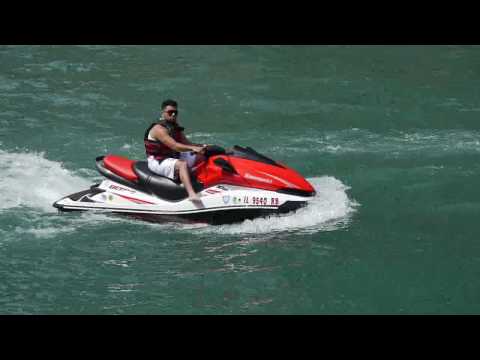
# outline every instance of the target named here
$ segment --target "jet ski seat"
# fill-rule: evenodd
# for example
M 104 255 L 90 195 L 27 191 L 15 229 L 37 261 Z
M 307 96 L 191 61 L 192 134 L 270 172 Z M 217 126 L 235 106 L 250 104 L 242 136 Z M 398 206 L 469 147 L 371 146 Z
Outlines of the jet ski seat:
M 138 182 L 150 191 L 162 199 L 172 201 L 178 201 L 187 198 L 188 194 L 183 185 L 180 181 L 176 182 L 166 177 L 161 176 L 154 173 L 148 169 L 148 163 L 145 161 L 137 161 L 133 166 L 133 170 L 138 176 Z M 196 192 L 203 190 L 203 185 L 196 181 L 195 177 L 191 176 L 192 186 Z

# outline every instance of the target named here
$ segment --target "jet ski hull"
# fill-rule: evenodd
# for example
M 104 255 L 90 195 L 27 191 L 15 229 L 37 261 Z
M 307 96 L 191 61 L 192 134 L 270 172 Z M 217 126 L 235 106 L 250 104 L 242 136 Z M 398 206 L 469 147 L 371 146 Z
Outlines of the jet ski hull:
M 233 223 L 255 218 L 294 211 L 306 205 L 311 198 L 278 193 L 270 191 L 251 189 L 228 185 L 220 185 L 205 189 L 199 193 L 201 201 L 193 202 L 187 199 L 173 202 L 160 199 L 152 194 L 146 194 L 134 188 L 105 179 L 101 184 L 93 185 L 90 189 L 78 192 L 65 197 L 55 202 L 53 206 L 63 212 L 78 211 L 94 211 L 112 213 L 130 216 L 147 221 L 154 222 L 182 221 L 187 222 L 199 222 L 217 225 Z

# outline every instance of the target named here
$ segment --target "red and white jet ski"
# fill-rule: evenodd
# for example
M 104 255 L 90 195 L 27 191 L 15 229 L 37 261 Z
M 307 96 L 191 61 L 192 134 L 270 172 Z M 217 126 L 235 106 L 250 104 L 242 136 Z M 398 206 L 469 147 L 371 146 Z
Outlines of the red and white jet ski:
M 302 176 L 292 169 L 258 153 L 254 149 L 237 146 L 227 150 L 217 146 L 209 146 L 205 152 L 206 160 L 197 166 L 192 175 L 192 185 L 200 197 L 200 201 L 190 201 L 182 184 L 152 173 L 148 168 L 146 161 L 136 161 L 116 155 L 101 156 L 96 159 L 97 170 L 107 178 L 89 189 L 64 197 L 52 205 L 62 211 L 87 210 L 99 210 L 136 216 L 148 220 L 161 222 L 178 218 L 214 224 L 232 223 L 278 213 L 286 213 L 306 205 L 315 196 L 315 189 Z

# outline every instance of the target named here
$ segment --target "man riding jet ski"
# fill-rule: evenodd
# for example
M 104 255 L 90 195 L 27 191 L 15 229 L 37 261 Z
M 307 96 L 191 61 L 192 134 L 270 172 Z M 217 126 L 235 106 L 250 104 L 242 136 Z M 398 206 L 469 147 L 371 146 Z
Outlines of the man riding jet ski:
M 178 124 L 177 120 L 178 116 L 178 105 L 176 101 L 169 99 L 162 102 L 162 115 L 158 122 L 151 124 L 147 129 L 144 136 L 144 142 L 148 163 L 148 168 L 156 174 L 175 180 L 179 179 L 185 187 L 191 201 L 199 201 L 199 197 L 196 194 L 192 186 L 189 171 L 197 164 L 203 160 L 202 156 L 205 145 L 199 146 L 191 143 L 184 134 L 184 128 Z
M 232 223 L 278 213 L 285 213 L 303 207 L 316 194 L 312 185 L 294 170 L 263 155 L 248 147 L 244 148 L 236 145 L 232 149 L 226 150 L 217 146 L 207 146 L 204 152 L 204 161 L 198 164 L 190 174 L 193 188 L 199 197 L 199 201 L 191 201 L 183 183 L 158 175 L 149 170 L 147 161 L 135 161 L 121 156 L 113 155 L 101 156 L 96 159 L 96 168 L 106 179 L 86 190 L 64 197 L 52 205 L 62 211 L 85 210 L 100 210 L 137 216 L 146 220 L 163 221 L 175 218 L 218 224 Z
M 110 155 L 97 158 L 96 163 L 98 171 L 107 178 L 101 184 L 93 186 L 89 189 L 66 197 L 54 203 L 55 207 L 65 211 L 99 209 L 119 213 L 132 214 L 156 220 L 172 216 L 213 223 L 228 223 L 270 214 L 288 212 L 304 205 L 315 193 L 313 187 L 302 177 L 294 171 L 258 153 L 252 149 L 236 146 L 231 150 L 226 151 L 218 146 L 194 145 L 183 134 L 184 128 L 177 123 L 178 109 L 176 100 L 167 100 L 162 103 L 162 116 L 159 122 L 151 124 L 145 132 L 144 139 L 147 161 L 134 161 L 120 156 Z

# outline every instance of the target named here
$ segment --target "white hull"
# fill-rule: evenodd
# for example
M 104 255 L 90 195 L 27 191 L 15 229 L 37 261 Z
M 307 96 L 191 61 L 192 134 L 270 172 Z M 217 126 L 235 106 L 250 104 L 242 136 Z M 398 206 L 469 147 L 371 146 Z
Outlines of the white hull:
M 55 202 L 54 206 L 63 211 L 92 210 L 139 215 L 143 215 L 147 217 L 166 216 L 184 217 L 196 221 L 203 221 L 215 223 L 228 223 L 270 214 L 287 212 L 305 205 L 311 198 L 252 188 L 246 188 L 230 185 L 218 185 L 205 189 L 199 193 L 200 201 L 194 202 L 187 199 L 176 201 L 170 201 L 164 200 L 152 194 L 148 194 L 119 183 L 109 180 L 104 180 L 100 185 L 94 186 L 89 190 L 70 195 Z

